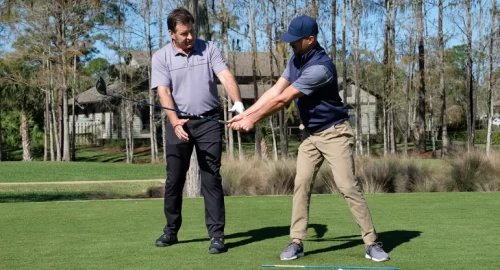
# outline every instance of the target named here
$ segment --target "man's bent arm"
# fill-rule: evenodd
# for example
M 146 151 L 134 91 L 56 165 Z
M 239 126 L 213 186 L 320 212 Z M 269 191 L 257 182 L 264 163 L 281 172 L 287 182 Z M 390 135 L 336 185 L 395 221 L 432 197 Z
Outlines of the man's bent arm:
M 160 100 L 160 104 L 164 107 L 170 108 L 174 109 L 175 107 L 172 96 L 170 88 L 165 86 L 158 86 L 157 90 Z M 179 120 L 176 111 L 164 110 L 165 111 L 169 121 L 172 125 L 173 126 L 175 126 Z
M 228 93 L 233 102 L 240 102 L 242 101 L 239 88 L 233 75 L 228 69 L 225 69 L 217 74 L 217 76 L 221 82 Z

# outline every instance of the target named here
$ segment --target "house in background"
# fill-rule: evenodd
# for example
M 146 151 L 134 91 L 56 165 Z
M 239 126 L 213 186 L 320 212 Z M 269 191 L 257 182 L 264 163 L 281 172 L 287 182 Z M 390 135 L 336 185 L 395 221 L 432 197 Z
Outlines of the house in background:
M 379 119 L 377 115 L 377 108 L 378 102 L 381 98 L 379 95 L 367 89 L 361 84 L 360 91 L 361 119 L 361 127 L 362 125 L 361 134 L 377 134 L 378 130 L 378 126 L 377 124 Z M 356 86 L 353 80 L 347 77 L 347 102 L 343 102 L 348 106 L 350 120 L 349 121 L 353 129 L 357 128 L 356 127 L 356 101 L 355 96 L 356 90 Z M 338 77 L 339 93 L 342 98 L 344 94 L 343 83 L 343 77 Z
M 96 144 L 98 140 L 107 139 L 125 138 L 126 133 L 124 121 L 125 117 L 124 109 L 120 100 L 101 95 L 93 87 L 81 93 L 76 97 L 75 118 L 75 131 L 77 135 L 76 144 Z M 234 75 L 239 86 L 243 101 L 247 106 L 254 102 L 256 91 L 259 98 L 271 86 L 271 76 L 275 82 L 281 74 L 273 60 L 273 68 L 271 73 L 271 62 L 269 53 L 258 53 L 257 58 L 255 75 L 252 69 L 252 53 L 244 52 L 230 52 L 227 58 L 227 63 Z M 134 98 L 140 100 L 147 100 L 149 87 L 145 70 L 150 65 L 149 54 L 145 51 L 130 51 L 125 59 L 125 65 L 121 67 L 129 73 L 135 74 Z M 377 134 L 377 117 L 376 110 L 379 96 L 368 89 L 361 88 L 362 134 Z M 149 106 L 137 106 L 134 113 L 133 128 L 133 138 L 150 138 L 150 130 Z M 352 80 L 347 78 L 347 104 L 353 128 L 355 127 L 355 86 Z M 126 86 L 114 77 L 108 83 L 108 93 L 122 93 Z M 340 95 L 343 96 L 343 78 L 338 78 Z M 226 96 L 223 86 L 219 82 L 218 87 L 220 97 Z M 159 110 L 156 119 L 160 119 Z M 72 99 L 67 103 L 72 105 Z

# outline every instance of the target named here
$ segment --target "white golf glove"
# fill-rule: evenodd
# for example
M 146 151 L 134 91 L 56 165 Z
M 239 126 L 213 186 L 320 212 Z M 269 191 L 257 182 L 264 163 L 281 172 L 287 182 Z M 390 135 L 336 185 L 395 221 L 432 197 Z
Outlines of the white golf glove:
M 239 101 L 236 101 L 232 107 L 233 108 L 229 109 L 229 112 L 233 112 L 234 113 L 239 114 L 243 113 L 245 109 L 244 108 L 243 103 Z

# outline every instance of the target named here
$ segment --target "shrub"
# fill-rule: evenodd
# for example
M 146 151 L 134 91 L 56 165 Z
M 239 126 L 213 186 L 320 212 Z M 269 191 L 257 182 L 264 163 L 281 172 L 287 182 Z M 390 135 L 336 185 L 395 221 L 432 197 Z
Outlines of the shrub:
M 293 194 L 294 190 L 294 182 L 296 171 L 296 161 L 292 159 L 288 159 L 275 162 L 268 162 L 266 168 L 268 179 L 266 185 L 266 194 L 273 195 L 286 195 Z
M 398 156 L 392 156 L 384 158 L 358 157 L 355 160 L 356 178 L 363 193 L 384 193 L 461 191 L 500 191 L 500 153 L 495 153 L 490 157 L 476 153 L 472 154 L 456 152 L 454 156 L 449 158 L 447 162 L 432 163 L 426 162 L 416 162 L 416 158 L 402 158 Z M 296 159 L 289 159 L 277 161 L 248 159 L 243 161 L 224 161 L 221 170 L 223 190 L 226 196 L 284 195 L 289 195 L 293 194 L 296 169 Z M 312 188 L 312 194 L 336 194 L 340 193 L 335 183 L 333 175 L 328 163 L 324 162 L 317 174 L 316 180 Z M 164 187 L 149 187 L 146 197 L 163 197 Z
M 480 191 L 487 191 L 498 190 L 498 174 L 500 170 L 493 165 L 492 159 L 487 157 L 483 154 L 477 153 L 471 153 L 449 161 L 451 166 L 449 179 L 445 183 L 445 187 L 447 191 L 459 191 L 463 192 Z

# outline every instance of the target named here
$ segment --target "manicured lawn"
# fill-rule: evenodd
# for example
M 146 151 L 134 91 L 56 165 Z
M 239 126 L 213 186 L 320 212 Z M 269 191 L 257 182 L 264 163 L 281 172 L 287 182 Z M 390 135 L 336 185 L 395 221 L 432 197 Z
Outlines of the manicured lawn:
M 226 241 L 229 253 L 218 255 L 207 255 L 208 242 L 204 220 L 203 199 L 184 199 L 183 226 L 179 234 L 180 244 L 165 248 L 156 248 L 153 243 L 160 234 L 164 223 L 162 200 L 142 200 L 24 203 L 0 204 L 0 240 L 1 269 L 259 269 L 262 264 L 395 266 L 404 269 L 496 269 L 498 265 L 498 249 L 500 216 L 498 212 L 500 193 L 417 193 L 413 194 L 379 194 L 366 196 L 380 237 L 392 258 L 389 262 L 377 263 L 363 258 L 363 248 L 358 229 L 340 195 L 320 195 L 312 197 L 309 238 L 305 243 L 306 256 L 296 261 L 280 262 L 279 255 L 289 240 L 288 233 L 292 197 L 288 196 L 266 197 L 226 197 L 227 212 Z
M 110 180 L 129 180 L 152 179 L 165 179 L 165 164 L 136 164 L 114 163 L 86 162 L 0 162 L 0 183 L 5 182 L 47 182 L 70 181 L 87 181 Z

